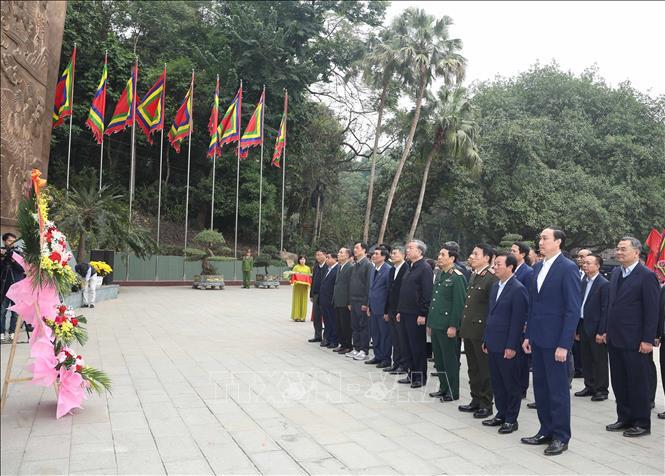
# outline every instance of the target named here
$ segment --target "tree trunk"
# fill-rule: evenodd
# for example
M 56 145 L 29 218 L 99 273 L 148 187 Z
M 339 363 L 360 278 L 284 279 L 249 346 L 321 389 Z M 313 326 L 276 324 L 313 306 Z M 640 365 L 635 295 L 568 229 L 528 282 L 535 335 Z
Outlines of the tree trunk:
M 373 196 L 373 190 L 375 174 L 376 160 L 378 145 L 381 133 L 381 129 L 386 95 L 388 90 L 388 81 L 386 80 L 383 84 L 383 89 L 381 94 L 378 112 L 377 124 L 375 132 L 375 137 L 371 159 L 371 167 L 369 180 L 367 201 L 364 225 L 363 230 L 363 242 L 367 243 L 369 238 L 369 226 Z
M 317 232 L 319 219 L 320 209 L 320 191 L 317 195 L 316 211 L 315 218 L 314 228 L 312 236 L 312 244 L 315 244 L 317 240 Z
M 77 250 L 77 262 L 81 262 L 84 261 L 85 250 L 86 244 L 86 240 L 85 231 L 81 231 L 79 235 L 79 240 Z
M 412 222 L 410 230 L 407 236 L 407 242 L 412 240 L 415 234 L 421 213 L 430 167 L 434 157 L 438 152 L 440 148 L 442 135 L 440 129 L 438 129 L 435 141 L 429 154 L 426 163 L 421 183 L 421 187 L 417 205 Z
M 421 110 L 422 100 L 424 94 L 426 83 L 426 71 L 421 71 L 419 82 L 419 86 L 415 112 L 403 153 L 401 157 L 391 185 L 385 208 L 377 242 L 382 243 L 384 238 L 390 213 L 396 190 L 403 168 L 411 149 L 415 133 Z

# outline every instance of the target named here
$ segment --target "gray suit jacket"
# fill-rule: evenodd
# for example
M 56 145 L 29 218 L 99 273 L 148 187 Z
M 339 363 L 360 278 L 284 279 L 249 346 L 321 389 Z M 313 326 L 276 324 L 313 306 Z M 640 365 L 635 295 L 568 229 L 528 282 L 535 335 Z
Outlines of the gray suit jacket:
M 352 269 L 354 265 L 352 260 L 348 260 L 343 267 L 340 264 L 336 279 L 333 294 L 333 301 L 334 307 L 345 307 L 350 304 L 349 289 L 350 277 Z

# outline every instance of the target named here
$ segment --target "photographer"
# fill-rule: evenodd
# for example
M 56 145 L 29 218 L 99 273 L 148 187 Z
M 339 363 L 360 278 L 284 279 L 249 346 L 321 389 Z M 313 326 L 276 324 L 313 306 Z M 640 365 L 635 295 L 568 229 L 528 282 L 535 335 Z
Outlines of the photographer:
M 20 250 L 14 246 L 17 238 L 13 233 L 6 233 L 2 236 L 3 246 L 1 252 L 0 274 L 1 280 L 0 286 L 2 302 L 0 312 L 0 341 L 9 341 L 13 340 L 18 316 L 16 312 L 11 312 L 11 316 L 9 329 L 9 333 L 6 335 L 5 321 L 8 308 L 14 304 L 13 302 L 6 297 L 6 293 L 13 284 L 25 278 L 24 270 L 13 258 L 15 253 L 20 254 Z

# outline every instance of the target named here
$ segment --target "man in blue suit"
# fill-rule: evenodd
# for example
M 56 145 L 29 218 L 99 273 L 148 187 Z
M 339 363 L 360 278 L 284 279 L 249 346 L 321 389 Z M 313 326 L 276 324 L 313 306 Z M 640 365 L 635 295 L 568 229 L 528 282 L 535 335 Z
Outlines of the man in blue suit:
M 521 282 L 528 292 L 530 288 L 533 277 L 533 270 L 531 266 L 531 262 L 529 256 L 531 249 L 529 245 L 522 241 L 515 241 L 511 247 L 511 252 L 515 257 L 517 261 L 517 265 L 514 271 L 514 277 Z M 530 355 L 525 353 L 520 344 L 517 355 L 517 363 L 519 370 L 519 380 L 522 398 L 525 398 L 529 385 L 529 381 L 531 362 Z M 524 335 L 522 332 L 521 339 L 523 343 Z
M 604 260 L 599 255 L 591 254 L 583 258 L 583 269 L 585 276 L 582 281 L 582 302 L 578 327 L 578 332 L 585 388 L 574 395 L 578 397 L 591 396 L 591 401 L 602 401 L 608 398 L 609 379 L 607 346 L 604 337 L 607 321 L 607 311 L 609 295 L 609 282 L 599 273 Z
M 518 429 L 518 418 L 521 400 L 521 389 L 519 383 L 519 363 L 517 359 L 517 353 L 521 343 L 522 333 L 528 310 L 528 294 L 526 289 L 513 273 L 518 264 L 514 254 L 500 254 L 495 258 L 494 266 L 495 276 L 500 280 L 492 285 L 490 295 L 488 316 L 483 341 L 483 351 L 488 354 L 491 382 L 497 410 L 496 416 L 481 423 L 486 426 L 499 426 L 499 434 L 510 434 Z
M 337 333 L 335 317 L 335 310 L 333 298 L 335 281 L 339 268 L 337 260 L 337 253 L 330 253 L 326 255 L 326 267 L 322 278 L 318 297 L 318 301 L 322 314 L 324 327 L 323 338 L 327 348 L 333 348 L 337 347 L 339 340 Z
M 392 268 L 386 261 L 390 255 L 390 250 L 384 246 L 380 246 L 373 251 L 372 259 L 375 268 L 371 272 L 371 276 L 369 292 L 369 307 L 367 313 L 370 318 L 370 326 L 372 333 L 374 356 L 371 360 L 365 361 L 366 364 L 375 365 L 379 368 L 387 368 L 392 366 L 391 356 L 392 352 L 392 343 L 390 325 L 388 321 L 384 319 L 386 303 L 390 285 L 390 269 Z
M 605 427 L 609 431 L 622 431 L 625 437 L 637 437 L 650 434 L 651 391 L 649 374 L 658 321 L 659 284 L 655 274 L 639 262 L 641 247 L 640 241 L 632 237 L 624 237 L 618 244 L 616 250 L 616 259 L 621 265 L 612 271 L 609 288 L 609 307 L 606 338 L 608 345 L 612 386 L 616 398 L 618 418 L 616 422 Z
M 533 384 L 540 426 L 538 433 L 532 437 L 521 438 L 522 443 L 532 445 L 548 444 L 544 455 L 557 455 L 567 450 L 571 434 L 570 425 L 570 401 L 567 356 L 571 349 L 578 321 L 581 302 L 579 270 L 576 264 L 562 255 L 561 250 L 565 243 L 565 233 L 559 229 L 548 227 L 540 233 L 539 248 L 544 257 L 543 261 L 535 265 L 534 270 L 535 277 L 529 292 L 529 311 L 523 350 L 532 354 L 533 368 Z

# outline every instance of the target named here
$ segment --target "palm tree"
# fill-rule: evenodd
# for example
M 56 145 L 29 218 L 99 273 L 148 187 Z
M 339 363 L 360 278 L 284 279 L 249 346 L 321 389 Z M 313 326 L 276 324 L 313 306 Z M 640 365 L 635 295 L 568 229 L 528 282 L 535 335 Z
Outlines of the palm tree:
M 147 231 L 137 226 L 129 226 L 127 214 L 127 208 L 124 204 L 123 195 L 107 185 L 98 190 L 96 182 L 92 181 L 80 188 L 72 188 L 67 195 L 55 189 L 50 189 L 53 196 L 53 216 L 55 221 L 72 242 L 77 244 L 76 260 L 85 260 L 90 243 L 97 246 L 118 250 L 124 250 L 131 249 L 139 258 L 156 252 L 156 244 Z
M 415 110 L 407 139 L 390 188 L 379 233 L 378 242 L 383 242 L 392 205 L 399 180 L 406 160 L 410 153 L 419 118 L 426 87 L 436 78 L 441 77 L 446 85 L 460 82 L 464 78 L 466 60 L 459 52 L 462 46 L 461 40 L 449 38 L 449 27 L 453 22 L 450 17 L 445 16 L 438 20 L 421 9 L 409 8 L 399 17 L 395 19 L 391 28 L 396 32 L 395 41 L 399 42 L 398 57 L 405 84 L 417 86 Z
M 366 209 L 363 230 L 363 241 L 368 243 L 369 233 L 369 227 L 373 197 L 373 193 L 378 145 L 381 133 L 384 110 L 389 91 L 398 70 L 398 51 L 394 49 L 390 40 L 393 35 L 392 29 L 385 29 L 377 36 L 371 36 L 369 43 L 370 53 L 363 59 L 362 70 L 363 80 L 373 88 L 381 90 L 377 112 L 378 114 L 373 147 L 370 161 L 371 163 Z
M 438 156 L 442 148 L 444 152 L 442 158 L 460 159 L 476 175 L 480 172 L 481 163 L 476 142 L 478 127 L 476 120 L 476 112 L 466 95 L 466 89 L 462 87 L 451 90 L 444 86 L 439 90 L 433 113 L 434 122 L 432 126 L 434 138 L 426 162 L 421 181 L 421 187 L 417 205 L 409 232 L 407 236 L 407 241 L 411 240 L 415 234 L 422 209 L 430 167 L 434 158 Z

